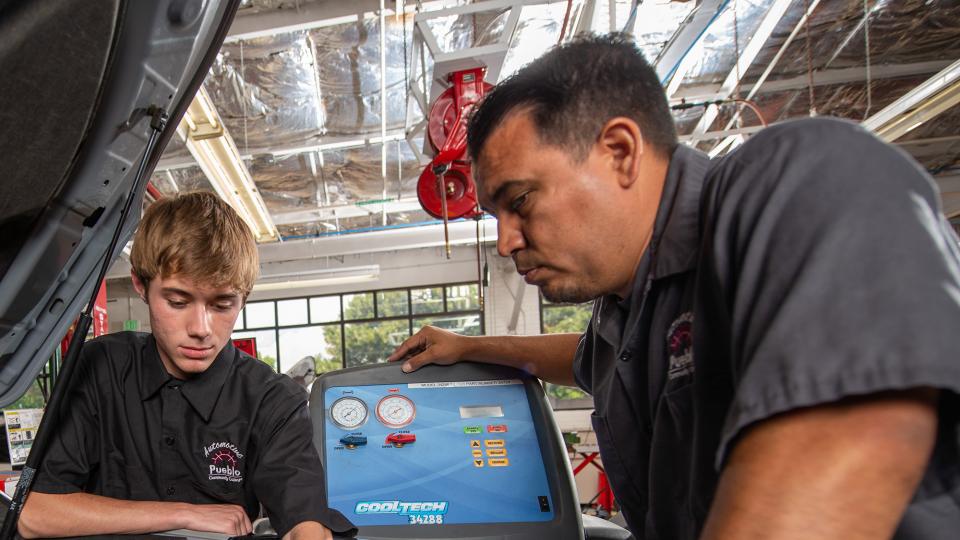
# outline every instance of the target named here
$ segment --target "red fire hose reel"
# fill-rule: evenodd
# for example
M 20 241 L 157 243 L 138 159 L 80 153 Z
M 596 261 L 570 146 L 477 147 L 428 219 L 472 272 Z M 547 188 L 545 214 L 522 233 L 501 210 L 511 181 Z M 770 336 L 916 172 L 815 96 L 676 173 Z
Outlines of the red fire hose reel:
M 481 214 L 477 206 L 476 187 L 472 179 L 471 166 L 466 154 L 466 118 L 473 106 L 494 86 L 483 81 L 485 68 L 476 68 L 451 73 L 447 79 L 452 83 L 434 102 L 429 112 L 427 132 L 429 143 L 436 153 L 433 159 L 420 176 L 417 189 L 419 201 L 424 210 L 434 218 L 449 220 L 463 217 L 472 218 Z

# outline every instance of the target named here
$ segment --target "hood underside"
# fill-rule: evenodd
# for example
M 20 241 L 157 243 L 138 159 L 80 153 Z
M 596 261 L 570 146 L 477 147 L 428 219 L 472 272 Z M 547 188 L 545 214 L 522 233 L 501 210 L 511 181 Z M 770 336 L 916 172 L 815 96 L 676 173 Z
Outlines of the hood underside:
M 0 408 L 14 402 L 27 388 L 53 353 L 92 292 L 99 268 L 119 253 L 106 253 L 142 159 L 147 159 L 149 176 L 219 49 L 239 0 L 164 0 L 145 2 L 118 0 L 50 0 L 42 2 L 15 0 L 0 3 L 0 100 L 0 230 Z M 144 157 L 150 130 L 149 107 L 161 107 L 171 117 L 152 154 Z M 135 210 L 123 225 L 118 251 L 137 227 L 143 193 L 133 193 Z

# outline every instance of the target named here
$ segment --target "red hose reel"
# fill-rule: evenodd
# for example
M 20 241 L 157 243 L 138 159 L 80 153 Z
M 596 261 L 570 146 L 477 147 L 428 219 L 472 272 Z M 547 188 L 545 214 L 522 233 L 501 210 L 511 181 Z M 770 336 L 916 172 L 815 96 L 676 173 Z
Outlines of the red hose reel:
M 466 154 L 466 116 L 473 107 L 493 86 L 483 81 L 484 67 L 452 72 L 447 79 L 452 83 L 434 102 L 429 111 L 427 133 L 429 143 L 437 154 L 419 177 L 417 190 L 419 202 L 426 212 L 437 219 L 473 218 L 481 215 L 477 205 L 476 186 L 472 179 L 471 166 Z

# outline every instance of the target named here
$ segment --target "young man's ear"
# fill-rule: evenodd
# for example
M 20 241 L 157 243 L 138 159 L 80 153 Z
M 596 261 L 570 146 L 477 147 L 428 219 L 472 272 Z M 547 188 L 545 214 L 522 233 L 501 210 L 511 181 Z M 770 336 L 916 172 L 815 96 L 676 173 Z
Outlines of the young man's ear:
M 148 304 L 147 295 L 147 286 L 131 269 L 131 278 L 134 288 L 137 293 L 141 298 L 143 302 Z

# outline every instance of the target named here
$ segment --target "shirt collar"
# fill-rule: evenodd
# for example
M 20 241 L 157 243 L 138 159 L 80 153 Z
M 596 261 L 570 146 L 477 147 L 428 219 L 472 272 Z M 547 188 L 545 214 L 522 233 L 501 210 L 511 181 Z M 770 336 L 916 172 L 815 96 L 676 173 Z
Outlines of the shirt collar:
M 150 398 L 166 384 L 172 377 L 165 369 L 160 358 L 156 342 L 154 337 L 151 333 L 146 339 L 142 356 L 140 379 L 140 393 L 142 401 Z
M 237 351 L 229 340 L 217 357 L 207 370 L 202 373 L 184 381 L 180 381 L 181 393 L 196 411 L 205 421 L 209 421 L 213 409 L 236 360 Z M 147 346 L 141 379 L 141 395 L 143 400 L 150 398 L 169 381 L 175 380 L 165 369 L 160 358 L 155 339 L 151 334 L 147 342 Z
M 695 265 L 699 248 L 699 218 L 701 194 L 706 174 L 710 164 L 709 158 L 706 154 L 681 144 L 676 148 L 671 159 L 657 216 L 650 251 L 653 262 L 652 277 L 657 279 L 692 269 Z M 646 276 L 636 275 L 635 280 L 645 280 Z
M 699 206 L 704 181 L 710 162 L 707 154 L 680 144 L 672 154 L 654 224 L 654 228 L 649 247 L 642 256 L 634 276 L 630 295 L 621 300 L 614 294 L 600 298 L 594 317 L 595 329 L 607 342 L 617 346 L 621 343 L 623 329 L 639 316 L 639 308 L 646 293 L 645 288 L 648 277 L 657 279 L 692 269 L 695 265 L 699 246 Z

